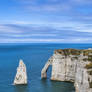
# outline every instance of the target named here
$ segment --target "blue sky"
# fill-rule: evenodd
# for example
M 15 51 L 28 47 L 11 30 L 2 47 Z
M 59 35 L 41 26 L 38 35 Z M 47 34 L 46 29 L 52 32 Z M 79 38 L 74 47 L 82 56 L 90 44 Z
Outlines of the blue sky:
M 0 43 L 41 43 L 47 42 L 50 43 L 92 43 L 92 0 L 0 0 Z

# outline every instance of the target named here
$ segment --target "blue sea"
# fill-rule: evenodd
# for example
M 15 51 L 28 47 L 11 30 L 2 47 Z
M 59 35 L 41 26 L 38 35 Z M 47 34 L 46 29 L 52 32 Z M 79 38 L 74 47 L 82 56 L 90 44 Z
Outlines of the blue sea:
M 27 44 L 0 44 L 0 92 L 75 92 L 75 90 L 73 84 L 73 83 L 66 82 L 62 82 L 52 81 L 50 80 L 51 72 L 51 66 L 49 69 L 47 73 L 47 79 L 41 80 L 41 71 L 45 64 L 48 60 L 51 55 L 52 57 L 52 53 L 53 55 L 54 50 L 59 49 L 70 48 L 83 49 L 92 48 L 92 44 L 50 44 L 46 43 L 42 44 L 43 43 L 33 44 L 29 44 L 25 43 Z M 27 67 L 28 83 L 28 85 L 19 85 L 15 86 L 11 84 L 13 84 L 13 82 L 16 72 L 17 67 L 19 63 L 20 58 L 21 60 L 22 58 Z

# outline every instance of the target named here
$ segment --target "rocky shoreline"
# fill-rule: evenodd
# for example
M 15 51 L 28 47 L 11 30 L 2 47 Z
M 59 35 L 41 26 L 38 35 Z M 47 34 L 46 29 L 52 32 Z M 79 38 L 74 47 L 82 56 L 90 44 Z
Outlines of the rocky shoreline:
M 41 76 L 42 78 L 46 78 L 47 77 L 47 73 L 46 75 L 49 66 L 52 65 L 51 80 L 61 81 L 65 81 L 74 82 L 74 84 L 76 92 L 92 92 L 92 49 L 86 49 L 82 50 L 76 49 L 61 49 L 59 50 L 55 50 L 54 54 L 53 55 L 46 63 L 44 67 L 41 72 Z

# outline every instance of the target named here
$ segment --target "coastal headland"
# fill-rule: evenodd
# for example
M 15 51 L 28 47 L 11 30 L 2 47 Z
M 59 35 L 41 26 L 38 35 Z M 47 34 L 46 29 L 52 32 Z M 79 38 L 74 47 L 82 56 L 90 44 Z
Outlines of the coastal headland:
M 57 49 L 59 50 L 55 50 L 54 53 L 46 63 L 41 72 L 41 78 L 47 78 L 47 71 L 50 65 L 52 66 L 51 76 L 51 80 L 60 81 L 65 81 L 74 82 L 74 84 L 76 92 L 92 92 L 92 49 Z

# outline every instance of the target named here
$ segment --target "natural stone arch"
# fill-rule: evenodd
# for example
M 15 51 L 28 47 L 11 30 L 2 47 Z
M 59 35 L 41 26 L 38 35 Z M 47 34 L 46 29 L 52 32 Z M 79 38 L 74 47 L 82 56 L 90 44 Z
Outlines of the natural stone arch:
M 52 66 L 53 57 L 51 57 L 47 62 L 43 68 L 41 72 L 41 78 L 44 79 L 42 78 L 47 78 L 47 73 L 48 69 L 50 66 L 51 64 Z

